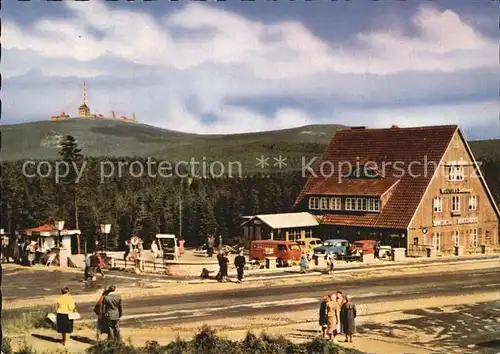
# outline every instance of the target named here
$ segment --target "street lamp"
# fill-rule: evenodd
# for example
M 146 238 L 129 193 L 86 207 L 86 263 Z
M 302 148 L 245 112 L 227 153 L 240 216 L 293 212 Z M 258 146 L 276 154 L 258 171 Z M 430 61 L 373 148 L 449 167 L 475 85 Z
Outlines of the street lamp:
M 64 224 L 65 222 L 61 220 L 62 221 L 57 221 L 55 222 L 55 226 L 58 231 L 58 243 L 57 247 L 59 247 L 59 249 L 62 245 L 62 241 L 61 232 L 64 228 Z
M 108 235 L 110 232 L 111 228 L 111 224 L 106 224 L 102 223 L 104 224 L 100 224 L 100 229 L 102 234 L 103 233 L 105 235 L 105 239 L 103 249 L 104 252 L 106 252 L 107 245 L 107 241 Z

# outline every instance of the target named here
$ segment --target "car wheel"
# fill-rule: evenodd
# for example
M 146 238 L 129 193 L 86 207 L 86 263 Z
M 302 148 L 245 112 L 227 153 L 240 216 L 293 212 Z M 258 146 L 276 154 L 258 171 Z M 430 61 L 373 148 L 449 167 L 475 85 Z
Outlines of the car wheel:
M 333 256 L 333 258 L 337 260 L 338 258 L 339 260 L 339 254 L 338 253 L 334 253 Z
M 277 266 L 278 267 L 285 267 L 286 265 L 285 261 L 283 259 L 279 258 L 276 260 Z

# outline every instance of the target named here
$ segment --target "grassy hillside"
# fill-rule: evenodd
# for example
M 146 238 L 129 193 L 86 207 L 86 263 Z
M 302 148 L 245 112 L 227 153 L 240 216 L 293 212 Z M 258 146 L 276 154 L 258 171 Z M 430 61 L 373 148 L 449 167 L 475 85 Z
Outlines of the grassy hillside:
M 256 158 L 262 154 L 270 157 L 269 163 L 273 163 L 273 157 L 281 154 L 287 157 L 288 169 L 296 169 L 300 164 L 302 155 L 315 156 L 321 153 L 337 130 L 346 127 L 339 125 L 312 125 L 290 129 L 253 133 L 222 135 L 207 135 L 184 133 L 141 124 L 134 124 L 110 120 L 88 119 L 73 119 L 65 121 L 48 121 L 1 126 L 2 140 L 1 160 L 36 159 L 52 159 L 57 157 L 59 140 L 62 136 L 70 134 L 76 137 L 81 148 L 86 156 L 130 156 L 151 157 L 173 161 L 189 161 L 192 157 L 201 162 L 205 156 L 207 162 L 218 160 L 225 161 L 240 161 L 248 172 L 261 169 L 255 167 Z
M 189 161 L 192 157 L 199 161 L 205 158 L 207 162 L 218 160 L 227 163 L 231 161 L 240 161 L 246 172 L 267 171 L 256 166 L 256 158 L 262 155 L 269 156 L 270 170 L 279 170 L 271 165 L 275 162 L 272 157 L 277 157 L 281 154 L 287 158 L 286 170 L 300 169 L 302 156 L 308 158 L 321 155 L 325 147 L 337 130 L 346 127 L 339 125 L 312 125 L 290 129 L 253 133 L 222 135 L 205 135 L 185 133 L 163 129 L 147 125 L 127 123 L 119 121 L 96 119 L 73 119 L 65 121 L 48 121 L 0 126 L 2 133 L 2 149 L 0 155 L 0 160 L 37 159 L 53 159 L 57 157 L 59 138 L 69 134 L 76 137 L 83 151 L 86 156 L 131 156 L 150 157 L 175 161 Z M 479 159 L 487 157 L 500 160 L 500 140 L 471 141 L 472 148 Z

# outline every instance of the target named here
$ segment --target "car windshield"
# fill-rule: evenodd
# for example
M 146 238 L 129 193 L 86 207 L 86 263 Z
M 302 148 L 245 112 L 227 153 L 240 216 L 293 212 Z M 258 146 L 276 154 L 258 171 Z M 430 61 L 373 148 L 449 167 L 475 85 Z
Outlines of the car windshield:
M 328 246 L 329 247 L 334 246 L 334 243 L 332 242 L 326 242 L 325 241 L 324 246 Z
M 292 250 L 300 250 L 299 246 L 297 245 L 289 245 L 289 249 Z
M 363 243 L 359 242 L 357 242 L 353 244 L 355 248 L 356 247 L 361 248 L 363 247 Z

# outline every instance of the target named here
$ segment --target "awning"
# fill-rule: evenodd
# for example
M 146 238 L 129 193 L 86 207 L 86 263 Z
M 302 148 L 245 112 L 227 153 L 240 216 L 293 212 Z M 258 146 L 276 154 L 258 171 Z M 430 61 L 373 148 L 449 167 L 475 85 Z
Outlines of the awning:
M 21 232 L 29 236 L 35 235 L 43 237 L 50 237 L 57 236 L 59 235 L 59 231 L 55 229 L 52 225 L 48 224 L 44 224 L 37 227 L 25 229 Z M 70 229 L 64 229 L 60 231 L 61 236 L 75 235 L 76 234 L 80 235 L 81 231 L 77 229 L 72 230 Z

